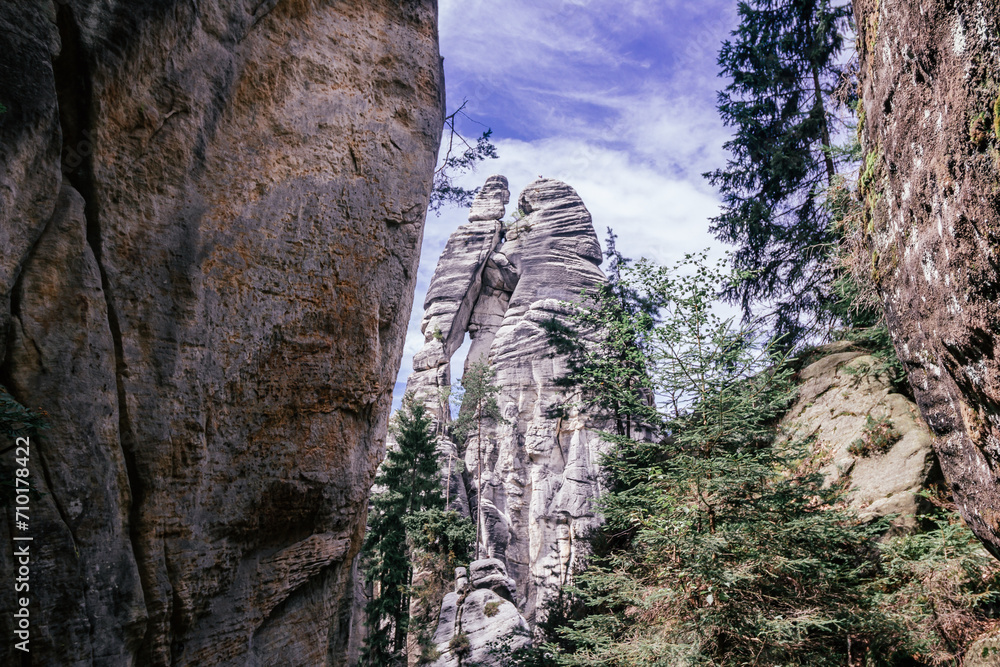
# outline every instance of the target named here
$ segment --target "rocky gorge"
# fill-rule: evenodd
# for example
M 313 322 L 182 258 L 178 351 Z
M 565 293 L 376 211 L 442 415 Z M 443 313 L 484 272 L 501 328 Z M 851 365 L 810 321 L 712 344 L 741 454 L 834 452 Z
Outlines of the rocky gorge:
M 589 211 L 570 186 L 548 178 L 529 184 L 517 199 L 518 215 L 503 220 L 510 195 L 506 177 L 491 176 L 470 208 L 469 222 L 451 233 L 427 291 L 421 328 L 425 338 L 405 387 L 434 417 L 440 473 L 451 508 L 477 521 L 481 502 L 483 545 L 478 558 L 457 570 L 453 586 L 432 602 L 431 624 L 432 660 L 418 659 L 420 648 L 411 640 L 410 663 L 450 667 L 503 664 L 500 650 L 528 645 L 549 601 L 584 567 L 591 538 L 601 522 L 599 504 L 605 482 L 601 461 L 610 448 L 600 435 L 613 426 L 599 414 L 578 407 L 566 415 L 553 417 L 552 406 L 582 404 L 559 380 L 567 373 L 566 359 L 557 353 L 542 324 L 552 318 L 562 320 L 605 280 L 598 267 L 602 257 Z M 830 483 L 844 486 L 849 504 L 864 517 L 893 516 L 897 528 L 911 531 L 924 507 L 920 494 L 940 478 L 928 428 L 920 421 L 916 405 L 894 387 L 870 354 L 847 340 L 814 348 L 798 362 L 797 397 L 781 421 L 782 438 L 809 441 L 810 459 Z M 474 363 L 485 362 L 496 371 L 500 419 L 487 419 L 481 435 L 475 430 L 462 445 L 448 436 L 452 413 L 448 400 L 453 378 L 451 361 L 468 333 L 472 339 L 463 369 L 454 371 L 455 380 Z M 855 444 L 867 438 L 873 423 L 885 423 L 893 434 L 879 451 L 859 451 Z M 355 635 L 353 656 L 358 656 L 361 637 Z M 593 341 L 601 332 L 589 331 L 586 335 Z
M 401 361 L 445 111 L 436 1 L 216 0 L 41 0 L 0 4 L 0 408 L 2 412 L 0 574 L 11 582 L 30 549 L 30 605 L 6 585 L 0 595 L 0 665 L 356 665 L 364 632 L 359 560 L 370 490 L 385 451 L 393 385 Z M 878 371 L 869 350 L 844 340 L 812 349 L 796 370 L 798 397 L 779 423 L 783 438 L 810 442 L 809 461 L 864 520 L 891 515 L 898 533 L 917 530 L 927 489 L 944 480 L 964 518 L 991 552 L 1000 558 L 1000 366 L 997 357 L 1000 209 L 1000 8 L 977 0 L 854 0 L 860 65 L 864 269 L 882 304 L 912 395 Z M 450 235 L 423 302 L 422 339 L 407 387 L 437 420 L 439 467 L 449 508 L 478 522 L 483 544 L 434 600 L 428 628 L 436 667 L 497 663 L 490 648 L 528 646 L 552 599 L 585 565 L 605 494 L 603 421 L 558 381 L 567 370 L 544 330 L 548 320 L 566 321 L 576 304 L 605 279 L 594 220 L 579 194 L 568 183 L 539 177 L 512 199 L 505 176 L 487 178 L 464 223 Z M 494 369 L 499 413 L 463 441 L 449 437 L 451 383 L 477 361 Z M 30 658 L 13 644 L 21 608 L 30 609 Z M 14 458 L 15 436 L 30 433 L 30 455 Z M 27 521 L 7 492 L 26 487 Z M 452 369 L 452 360 L 468 338 L 465 368 Z M 42 420 L 40 429 L 24 428 L 25 414 Z

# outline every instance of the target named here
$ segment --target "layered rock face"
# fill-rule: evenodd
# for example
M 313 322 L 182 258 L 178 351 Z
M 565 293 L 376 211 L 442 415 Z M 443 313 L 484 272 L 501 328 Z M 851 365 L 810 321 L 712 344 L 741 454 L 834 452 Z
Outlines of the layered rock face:
M 505 224 L 502 220 L 509 197 L 506 178 L 495 176 L 488 180 L 471 209 L 470 221 L 450 237 L 428 290 L 422 327 L 426 343 L 414 359 L 414 371 L 406 386 L 445 423 L 451 418 L 443 398 L 451 380 L 450 359 L 468 332 L 472 339 L 465 366 L 484 360 L 495 370 L 502 423 L 485 419 L 481 442 L 477 428 L 464 445 L 464 466 L 454 465 L 463 452 L 444 436 L 438 442 L 451 505 L 477 520 L 482 504 L 484 546 L 479 555 L 488 557 L 471 565 L 474 573 L 481 563 L 499 561 L 514 582 L 513 607 L 532 625 L 544 600 L 569 578 L 586 554 L 585 536 L 599 524 L 592 502 L 601 494 L 599 464 L 605 445 L 595 432 L 603 426 L 576 411 L 560 418 L 550 417 L 548 409 L 571 398 L 555 382 L 566 373 L 564 359 L 554 355 L 542 323 L 554 318 L 565 318 L 568 302 L 579 302 L 585 290 L 591 290 L 605 278 L 598 267 L 602 257 L 590 215 L 579 196 L 568 185 L 548 178 L 534 182 L 522 192 L 517 203 L 523 217 Z M 452 623 L 452 632 L 470 632 L 461 622 Z
M 916 3 L 900 0 L 854 0 L 861 52 L 861 88 L 866 158 L 861 185 L 868 209 L 873 276 L 884 300 L 895 347 L 908 372 L 920 410 L 936 435 L 935 450 L 964 518 L 992 552 L 1000 558 L 1000 398 L 1000 310 L 997 306 L 1000 276 L 997 254 L 1000 243 L 1000 79 L 1000 5 L 976 0 L 929 0 Z
M 0 312 L 0 381 L 23 405 L 47 411 L 49 427 L 33 436 L 30 462 L 32 559 L 30 648 L 33 665 L 340 665 L 350 616 L 344 594 L 362 534 L 368 491 L 382 453 L 393 382 L 399 365 L 443 114 L 443 89 L 433 0 L 352 3 L 300 0 L 117 3 L 63 0 L 0 6 L 0 35 L 6 56 L 0 76 Z M 0 573 L 13 580 L 12 536 L 23 534 L 7 501 L 6 521 L 0 523 Z M 0 633 L 12 638 L 13 589 L 0 593 Z M 19 654 L 4 641 L 0 663 L 13 665 Z M 0 459 L 0 475 L 12 479 L 13 452 Z

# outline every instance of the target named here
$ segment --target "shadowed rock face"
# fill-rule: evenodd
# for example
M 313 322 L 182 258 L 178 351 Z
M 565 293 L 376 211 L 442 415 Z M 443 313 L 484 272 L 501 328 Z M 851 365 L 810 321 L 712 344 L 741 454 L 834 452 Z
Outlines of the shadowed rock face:
M 929 0 L 915 3 L 904 0 L 856 0 L 854 5 L 859 31 L 862 105 L 865 116 L 864 145 L 867 154 L 862 185 L 870 215 L 873 274 L 885 303 L 894 344 L 907 370 L 921 413 L 936 435 L 935 447 L 944 473 L 964 518 L 994 554 L 1000 557 L 1000 347 L 1000 308 L 997 303 L 1000 286 L 997 252 L 1000 247 L 1000 93 L 1000 7 L 994 2 Z
M 36 665 L 314 665 L 342 663 L 349 616 L 344 594 L 362 533 L 369 486 L 382 453 L 390 400 L 412 298 L 424 218 L 442 122 L 443 90 L 433 0 L 350 3 L 313 0 L 5 3 L 0 9 L 0 103 L 0 292 L 0 380 L 22 404 L 47 411 L 50 426 L 31 438 L 32 511 L 31 653 Z M 11 536 L 19 533 L 11 510 L 0 526 L 0 574 L 13 576 Z M 14 592 L 0 593 L 0 632 L 11 638 Z M 0 460 L 0 475 L 9 480 L 14 463 L 10 452 Z M 2 643 L 0 663 L 14 664 L 13 646 Z

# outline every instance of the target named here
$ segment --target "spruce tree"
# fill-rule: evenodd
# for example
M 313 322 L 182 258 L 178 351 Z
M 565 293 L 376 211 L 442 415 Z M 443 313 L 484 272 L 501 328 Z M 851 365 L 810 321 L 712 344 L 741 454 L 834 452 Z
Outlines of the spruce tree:
M 890 664 L 914 648 L 904 629 L 878 607 L 878 596 L 870 585 L 878 571 L 873 541 L 885 522 L 862 523 L 840 507 L 837 488 L 824 488 L 822 475 L 802 466 L 806 453 L 803 443 L 777 441 L 776 422 L 794 395 L 790 369 L 751 323 L 737 324 L 714 313 L 713 302 L 720 283 L 733 278 L 732 274 L 707 265 L 703 256 L 691 256 L 671 272 L 642 261 L 620 278 L 643 302 L 656 304 L 658 320 L 645 335 L 646 371 L 659 403 L 660 420 L 651 438 L 640 440 L 607 433 L 615 449 L 603 461 L 611 491 L 602 498 L 604 526 L 593 542 L 595 554 L 571 589 L 582 609 L 567 615 L 553 642 L 538 650 L 524 651 L 523 664 L 598 665 L 801 665 Z M 604 364 L 584 363 L 578 371 L 601 379 L 594 387 L 624 385 L 628 371 L 615 378 Z M 602 309 L 599 303 L 581 308 L 580 321 L 588 321 L 585 311 Z
M 554 318 L 543 323 L 554 353 L 565 358 L 568 369 L 566 374 L 556 379 L 556 385 L 574 390 L 573 398 L 578 400 L 588 413 L 613 423 L 616 435 L 631 438 L 634 430 L 657 420 L 656 412 L 651 402 L 653 393 L 648 372 L 648 338 L 657 321 L 657 306 L 622 279 L 622 271 L 627 269 L 631 261 L 617 250 L 615 235 L 609 227 L 606 240 L 607 280 L 582 297 L 593 307 L 577 310 L 571 323 Z M 561 417 L 569 406 L 569 400 L 550 406 L 549 417 Z
M 397 447 L 389 450 L 374 483 L 376 490 L 371 499 L 367 533 L 362 552 L 366 583 L 372 585 L 374 594 L 366 606 L 368 632 L 361 663 L 368 667 L 385 667 L 406 664 L 405 647 L 409 613 L 415 539 L 413 528 L 421 523 L 412 519 L 434 511 L 439 519 L 444 507 L 431 419 L 422 403 L 407 395 L 395 417 L 393 428 Z
M 481 499 L 482 493 L 482 471 L 483 427 L 488 419 L 498 423 L 503 422 L 497 402 L 500 386 L 493 384 L 497 373 L 486 362 L 476 361 L 465 371 L 461 380 L 461 406 L 458 418 L 452 426 L 452 434 L 464 445 L 474 431 L 477 436 L 477 476 L 476 525 L 474 558 L 481 558 L 481 551 L 485 551 L 485 541 Z
M 829 210 L 823 204 L 825 190 L 833 184 L 837 170 L 831 146 L 836 120 L 830 98 L 843 76 L 838 61 L 844 45 L 844 33 L 849 21 L 850 3 L 835 6 L 831 0 L 746 0 L 739 5 L 740 25 L 719 52 L 720 73 L 733 81 L 719 96 L 718 110 L 726 124 L 735 129 L 735 135 L 724 147 L 732 154 L 725 168 L 704 175 L 720 190 L 724 206 L 720 215 L 713 219 L 712 230 L 718 239 L 737 246 L 733 261 L 742 278 L 727 285 L 724 296 L 741 305 L 748 316 L 753 306 L 764 305 L 771 309 L 774 332 L 783 336 L 787 347 L 807 332 L 811 320 L 827 320 L 833 270 L 829 257 L 832 241 Z

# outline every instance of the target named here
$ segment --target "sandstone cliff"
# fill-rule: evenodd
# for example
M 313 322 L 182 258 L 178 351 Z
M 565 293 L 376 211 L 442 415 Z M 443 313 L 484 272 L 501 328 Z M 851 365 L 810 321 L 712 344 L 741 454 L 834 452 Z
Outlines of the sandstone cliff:
M 458 664 L 450 642 L 455 635 L 467 635 L 472 643 L 468 660 L 484 659 L 488 643 L 508 634 L 510 628 L 533 625 L 542 602 L 568 580 L 588 552 L 584 537 L 599 524 L 592 502 L 601 495 L 599 457 L 605 446 L 596 432 L 601 426 L 576 411 L 560 419 L 549 415 L 549 408 L 569 398 L 555 381 L 566 372 L 564 360 L 554 355 L 542 323 L 565 315 L 567 305 L 605 279 L 598 267 L 602 257 L 589 212 L 571 186 L 546 178 L 528 185 L 518 198 L 519 219 L 503 221 L 509 194 L 504 176 L 490 177 L 471 208 L 469 222 L 453 232 L 436 268 L 424 305 L 424 347 L 416 354 L 407 387 L 433 411 L 441 425 L 451 420 L 445 397 L 452 378 L 450 361 L 468 333 L 472 341 L 465 365 L 486 360 L 495 371 L 502 422 L 486 421 L 482 437 L 482 471 L 479 467 L 480 439 L 475 432 L 462 448 L 444 436 L 440 437 L 441 466 L 451 506 L 476 520 L 482 503 L 484 546 L 480 560 L 471 563 L 472 581 L 469 591 L 464 583 L 446 597 L 436 636 L 441 665 Z M 511 589 L 499 620 L 492 620 L 484 605 L 498 602 L 480 590 L 476 572 L 491 567 L 510 577 Z M 465 466 L 454 465 L 462 457 Z
M 368 491 L 382 450 L 394 377 L 398 370 L 443 114 L 443 91 L 434 0 L 351 3 L 313 0 L 211 0 L 207 2 L 58 0 L 0 5 L 0 112 L 0 381 L 21 404 L 48 412 L 49 427 L 33 437 L 30 463 L 32 559 L 30 648 L 33 665 L 339 665 L 350 618 L 342 595 L 362 536 Z M 0 572 L 11 581 L 13 512 L 5 496 L 6 520 L 0 523 Z M 15 593 L 7 586 L 0 596 L 0 634 L 9 639 Z M 0 475 L 12 479 L 13 454 L 4 442 Z M 13 665 L 18 657 L 7 640 L 0 644 L 0 663 Z
M 903 0 L 854 0 L 858 32 L 865 159 L 860 185 L 866 203 L 872 273 L 885 305 L 896 350 L 907 371 L 922 414 L 936 434 L 935 446 L 941 466 L 964 518 L 992 552 L 1000 558 L 1000 357 L 998 353 L 1000 266 L 997 259 L 1000 234 L 1000 5 L 976 0 L 926 0 L 916 3 Z

